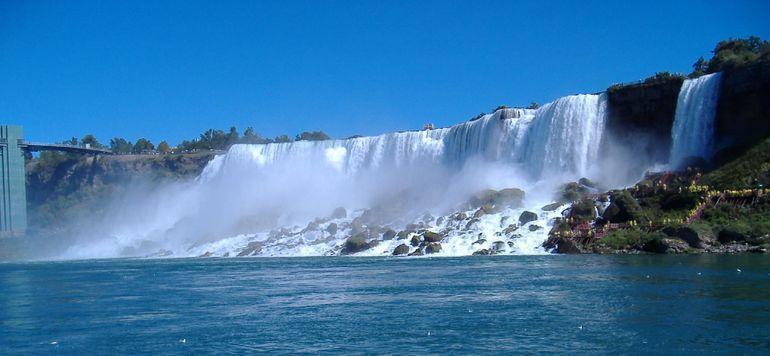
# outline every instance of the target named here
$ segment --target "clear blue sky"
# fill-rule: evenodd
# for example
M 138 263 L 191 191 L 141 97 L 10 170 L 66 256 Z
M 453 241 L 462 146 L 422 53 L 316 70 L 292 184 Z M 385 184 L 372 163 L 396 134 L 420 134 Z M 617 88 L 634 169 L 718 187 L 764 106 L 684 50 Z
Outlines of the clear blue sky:
M 562 95 L 600 91 L 616 82 L 637 80 L 662 70 L 689 72 L 696 58 L 709 55 L 717 40 L 755 35 L 770 39 L 770 1 L 763 1 L 490 1 L 205 1 L 24 1 L 0 0 L 0 122 L 24 125 L 28 140 L 52 141 L 93 132 L 104 143 L 112 137 L 166 139 L 173 145 L 206 129 L 251 126 L 266 137 L 320 129 L 335 137 L 419 128 L 428 121 L 444 127 L 500 105 L 528 105 L 531 101 L 548 102 Z

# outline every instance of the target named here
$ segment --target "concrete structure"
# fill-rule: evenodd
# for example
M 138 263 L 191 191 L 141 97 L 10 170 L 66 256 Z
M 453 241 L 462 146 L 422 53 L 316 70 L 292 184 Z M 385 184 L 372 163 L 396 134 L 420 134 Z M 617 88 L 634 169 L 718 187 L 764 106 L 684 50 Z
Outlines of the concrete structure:
M 26 186 L 24 153 L 22 148 L 23 138 L 22 127 L 3 125 L 0 129 L 0 171 L 2 178 L 2 194 L 0 194 L 0 236 L 24 235 L 27 227 Z
M 21 126 L 0 125 L 0 186 L 1 190 L 0 195 L 0 237 L 24 235 L 27 228 L 27 209 L 25 164 L 24 151 L 41 151 L 46 150 L 85 154 L 112 154 L 110 150 L 61 144 L 32 143 L 23 141 L 23 131 Z

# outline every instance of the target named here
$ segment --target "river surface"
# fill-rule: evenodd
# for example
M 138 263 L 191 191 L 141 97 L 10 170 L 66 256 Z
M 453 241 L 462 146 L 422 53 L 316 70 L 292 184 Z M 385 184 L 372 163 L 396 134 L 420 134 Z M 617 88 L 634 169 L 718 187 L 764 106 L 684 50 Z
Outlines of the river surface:
M 216 259 L 130 259 L 57 262 L 0 263 L 0 353 L 38 354 L 52 352 L 97 354 L 118 353 L 233 353 L 256 352 L 285 353 L 509 353 L 513 352 L 676 353 L 770 353 L 770 257 L 762 255 L 714 256 L 586 256 L 514 256 L 447 258 L 365 258 L 343 257 Z

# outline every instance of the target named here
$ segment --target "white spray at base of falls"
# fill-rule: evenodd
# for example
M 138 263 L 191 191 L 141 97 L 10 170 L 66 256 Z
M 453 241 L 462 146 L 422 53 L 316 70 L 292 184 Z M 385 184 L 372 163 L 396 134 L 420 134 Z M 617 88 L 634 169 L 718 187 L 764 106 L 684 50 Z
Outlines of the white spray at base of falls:
M 424 229 L 442 231 L 446 235 L 440 255 L 468 255 L 481 248 L 493 249 L 503 253 L 544 253 L 542 245 L 554 217 L 560 216 L 561 210 L 543 211 L 537 208 L 551 202 L 556 185 L 588 175 L 595 169 L 606 119 L 606 94 L 567 96 L 534 110 L 509 108 L 452 127 L 421 131 L 400 132 L 342 140 L 304 141 L 258 145 L 234 145 L 228 152 L 213 159 L 196 180 L 141 197 L 142 212 L 123 209 L 97 231 L 67 251 L 64 258 L 132 256 L 159 254 L 173 256 L 219 255 L 234 256 L 251 246 L 260 245 L 251 255 L 318 255 L 338 253 L 345 240 L 356 231 L 356 219 L 375 211 L 377 228 L 400 230 L 418 221 Z M 525 206 L 508 208 L 481 216 L 450 220 L 450 216 L 465 210 L 467 216 L 475 213 L 463 206 L 471 195 L 485 189 L 502 189 L 511 186 L 526 190 Z M 525 208 L 537 212 L 538 218 L 516 232 L 504 232 Z M 381 254 L 395 247 L 395 239 L 381 242 L 378 248 L 360 254 Z M 336 207 L 345 207 L 350 214 L 343 218 L 326 219 Z M 498 242 L 509 239 L 503 249 Z
M 683 83 L 678 97 L 676 111 L 672 131 L 672 141 L 669 165 L 675 168 L 689 157 L 700 157 L 708 160 L 713 156 L 714 146 L 715 117 L 721 82 L 721 73 L 713 73 L 693 79 L 687 79 Z

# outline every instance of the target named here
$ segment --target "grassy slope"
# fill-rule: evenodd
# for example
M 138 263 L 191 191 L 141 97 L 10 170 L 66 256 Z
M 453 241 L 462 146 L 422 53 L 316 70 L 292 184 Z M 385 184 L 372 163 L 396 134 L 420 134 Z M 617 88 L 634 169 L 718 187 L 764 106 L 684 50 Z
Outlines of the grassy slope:
M 755 178 L 767 186 L 770 181 L 770 138 L 767 138 L 749 150 L 730 162 L 704 175 L 701 180 L 701 184 L 706 184 L 721 189 L 740 189 L 752 187 L 752 182 Z

